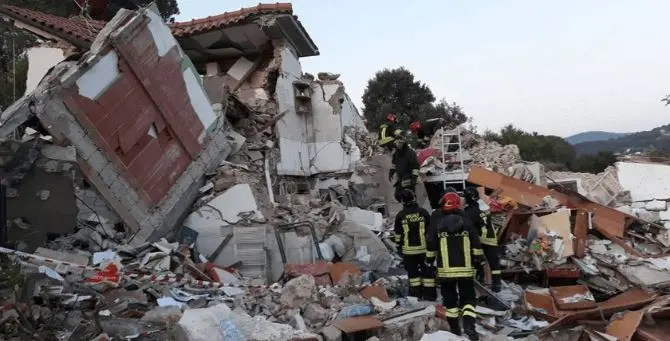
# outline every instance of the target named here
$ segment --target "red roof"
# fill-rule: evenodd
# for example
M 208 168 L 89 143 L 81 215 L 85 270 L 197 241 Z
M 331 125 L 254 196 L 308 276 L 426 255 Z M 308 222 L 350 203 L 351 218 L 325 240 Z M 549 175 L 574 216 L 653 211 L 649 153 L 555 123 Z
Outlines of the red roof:
M 91 44 L 97 34 L 105 25 L 106 21 L 90 20 L 85 20 L 81 17 L 75 16 L 69 18 L 61 17 L 10 5 L 0 5 L 0 12 L 16 20 L 31 24 L 48 32 L 69 41 L 73 39 Z M 172 32 L 175 37 L 185 37 L 195 34 L 228 27 L 260 15 L 271 14 L 293 14 L 292 5 L 288 3 L 276 3 L 274 4 L 262 4 L 252 7 L 243 8 L 239 10 L 199 19 L 171 24 Z
M 260 15 L 273 14 L 293 14 L 292 3 L 276 3 L 274 4 L 259 4 L 253 7 L 242 8 L 239 10 L 199 19 L 195 19 L 187 22 L 181 22 L 170 25 L 174 36 L 178 37 L 189 36 L 195 34 L 223 28 L 234 25 L 243 21 Z
M 16 20 L 20 20 L 28 24 L 37 24 L 36 26 L 40 28 L 44 28 L 47 32 L 55 35 L 64 34 L 73 38 L 89 42 L 93 41 L 99 31 L 103 28 L 106 23 L 105 21 L 89 20 L 85 20 L 81 17 L 74 17 L 66 18 L 48 14 L 19 7 L 7 5 L 2 5 L 0 8 L 0 13 L 4 13 Z M 62 36 L 60 38 L 67 38 Z

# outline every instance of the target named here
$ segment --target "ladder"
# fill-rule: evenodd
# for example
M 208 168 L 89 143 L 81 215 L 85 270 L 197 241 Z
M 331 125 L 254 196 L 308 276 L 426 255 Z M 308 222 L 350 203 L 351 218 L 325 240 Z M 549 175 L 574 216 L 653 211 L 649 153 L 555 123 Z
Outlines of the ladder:
M 465 181 L 466 175 L 462 150 L 461 128 L 460 126 L 452 130 L 447 130 L 442 127 L 441 145 L 443 172 L 442 182 L 444 191 L 451 184 L 461 184 L 463 191 L 465 188 Z M 452 164 L 457 164 L 459 168 L 453 170 L 448 166 Z M 446 173 L 451 173 L 458 176 L 456 178 L 448 177 Z M 452 147 L 456 147 L 455 151 Z M 455 159 L 451 157 L 455 155 Z

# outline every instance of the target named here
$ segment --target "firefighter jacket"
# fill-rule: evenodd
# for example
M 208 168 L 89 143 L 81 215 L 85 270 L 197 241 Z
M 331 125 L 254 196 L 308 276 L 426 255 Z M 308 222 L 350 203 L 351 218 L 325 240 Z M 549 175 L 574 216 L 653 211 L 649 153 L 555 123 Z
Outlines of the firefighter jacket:
M 419 174 L 419 167 L 416 153 L 405 143 L 403 146 L 395 150 L 392 156 L 392 166 L 398 178 L 398 182 L 396 183 L 396 187 L 408 188 L 416 184 Z
M 429 230 L 427 238 L 427 249 L 426 256 L 428 259 L 435 258 L 437 261 L 437 278 L 442 279 L 446 279 L 465 278 L 474 276 L 475 266 L 473 258 L 483 257 L 483 251 L 479 239 L 478 232 L 474 227 L 463 211 L 457 211 L 455 212 L 443 213 L 437 217 L 438 221 L 433 224 Z
M 381 147 L 389 143 L 394 141 L 396 135 L 401 134 L 401 130 L 395 124 L 389 123 L 383 123 L 379 128 L 379 133 L 378 142 Z
M 498 238 L 497 231 L 492 224 L 490 217 L 491 217 L 489 212 L 481 211 L 478 204 L 476 203 L 466 206 L 465 210 L 466 214 L 475 227 L 479 232 L 480 241 L 482 245 L 491 246 L 498 246 Z
M 412 255 L 425 254 L 427 245 L 426 238 L 426 232 L 430 222 L 430 216 L 428 212 L 417 204 L 414 203 L 406 206 L 396 215 L 394 229 L 394 240 L 400 251 L 403 255 Z

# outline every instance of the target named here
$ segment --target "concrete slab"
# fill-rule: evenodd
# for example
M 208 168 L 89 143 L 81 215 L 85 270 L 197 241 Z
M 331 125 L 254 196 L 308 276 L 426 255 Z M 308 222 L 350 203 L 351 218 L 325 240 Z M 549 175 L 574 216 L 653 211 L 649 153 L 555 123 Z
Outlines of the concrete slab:
M 198 233 L 198 238 L 196 242 L 197 248 L 203 255 L 208 256 L 215 251 L 224 238 L 231 230 L 229 226 L 233 224 L 238 223 L 241 219 L 240 214 L 245 213 L 250 213 L 259 218 L 263 218 L 258 209 L 251 187 L 247 184 L 239 184 L 232 187 L 228 190 L 220 194 L 204 206 L 189 215 L 184 222 L 184 226 L 191 228 Z M 214 261 L 215 264 L 224 263 L 232 263 L 231 260 L 235 257 L 231 247 L 227 247 Z

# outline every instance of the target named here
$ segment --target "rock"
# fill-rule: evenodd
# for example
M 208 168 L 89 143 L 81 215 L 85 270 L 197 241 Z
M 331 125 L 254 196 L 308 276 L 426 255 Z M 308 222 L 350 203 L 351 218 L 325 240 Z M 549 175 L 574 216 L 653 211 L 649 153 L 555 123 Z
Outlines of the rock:
M 177 325 L 177 340 L 184 341 L 203 341 L 222 340 L 221 334 L 219 330 L 219 325 L 221 321 L 230 318 L 231 314 L 231 310 L 224 304 L 220 304 L 212 307 L 200 309 L 190 309 L 185 311 Z
M 280 299 L 280 303 L 285 306 L 292 308 L 298 308 L 303 306 L 307 303 L 310 302 L 316 293 L 316 287 L 314 277 L 307 275 L 303 275 L 287 282 L 282 291 Z
M 179 307 L 172 306 L 166 307 L 157 307 L 147 312 L 141 319 L 143 321 L 155 323 L 163 323 L 170 326 L 175 324 L 179 322 L 183 314 Z
M 214 185 L 214 189 L 217 193 L 218 192 L 224 191 L 230 188 L 236 184 L 236 179 L 233 177 L 227 177 L 225 178 L 220 178 L 215 180 Z
M 313 324 L 321 323 L 325 323 L 328 319 L 330 315 L 329 311 L 324 308 L 320 305 L 315 303 L 311 303 L 306 306 L 302 315 Z
M 243 312 L 236 309 L 231 315 L 231 320 L 247 340 L 260 341 L 289 341 L 295 334 L 295 332 L 291 326 L 284 324 L 274 323 L 261 316 L 250 317 Z
M 329 325 L 322 329 L 321 333 L 324 337 L 324 341 L 342 341 L 343 337 L 343 335 L 342 331 L 331 325 Z

